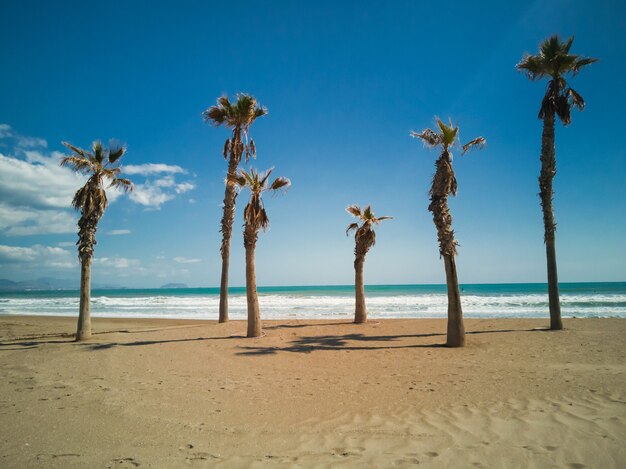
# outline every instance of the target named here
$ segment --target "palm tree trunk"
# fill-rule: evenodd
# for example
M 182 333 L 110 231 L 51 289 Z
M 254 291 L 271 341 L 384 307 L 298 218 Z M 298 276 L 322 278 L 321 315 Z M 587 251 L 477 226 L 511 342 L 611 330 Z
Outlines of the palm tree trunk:
M 465 334 L 458 279 L 455 260 L 453 256 L 443 254 L 446 276 L 448 299 L 447 345 L 449 347 L 463 347 L 465 343 Z
M 246 254 L 246 289 L 248 314 L 247 337 L 260 337 L 262 333 L 262 327 L 260 315 L 256 281 L 255 260 L 255 253 L 257 234 L 253 229 L 246 227 L 244 235 L 244 242 Z
M 558 283 L 555 243 L 555 236 L 556 226 L 552 207 L 553 191 L 553 179 L 556 174 L 555 143 L 554 132 L 554 113 L 544 116 L 543 126 L 541 156 L 541 173 L 539 179 L 541 204 L 543 212 L 544 230 L 544 239 L 546 247 L 547 269 L 549 302 L 550 320 L 550 330 L 562 330 L 562 326 Z
M 77 342 L 91 338 L 90 302 L 90 288 L 91 266 L 91 257 L 85 256 L 81 261 L 80 301 L 79 308 L 79 314 L 76 338 Z
M 366 322 L 367 318 L 364 287 L 364 264 L 365 260 L 364 256 L 357 256 L 354 263 L 355 269 L 355 316 L 354 323 L 360 324 Z
M 220 287 L 219 318 L 219 322 L 223 323 L 228 321 L 228 288 L 229 272 L 230 246 L 232 235 L 232 227 L 234 222 L 235 212 L 235 206 L 237 194 L 235 187 L 227 183 L 225 191 L 223 214 L 221 222 L 222 242 L 221 247 L 222 265 Z M 238 141 L 238 132 L 233 139 L 233 151 L 231 151 L 228 168 L 228 176 L 235 176 L 240 159 L 237 150 L 239 148 Z

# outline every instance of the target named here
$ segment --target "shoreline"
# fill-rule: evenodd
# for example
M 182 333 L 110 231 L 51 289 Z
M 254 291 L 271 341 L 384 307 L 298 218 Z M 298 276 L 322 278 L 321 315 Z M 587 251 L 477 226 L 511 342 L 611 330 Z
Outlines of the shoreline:
M 626 461 L 622 442 L 626 434 L 626 321 L 619 319 L 564 319 L 565 331 L 544 331 L 550 319 L 466 319 L 467 347 L 460 349 L 445 348 L 445 319 L 377 319 L 360 326 L 344 320 L 264 320 L 265 338 L 245 339 L 245 320 L 220 324 L 211 320 L 93 318 L 95 336 L 84 344 L 72 341 L 76 317 L 0 316 L 0 417 L 5 424 L 0 429 L 0 467 L 171 467 L 208 466 L 212 467 L 263 466 L 319 467 L 410 466 L 440 467 L 461 462 L 467 466 L 546 467 L 622 467 Z

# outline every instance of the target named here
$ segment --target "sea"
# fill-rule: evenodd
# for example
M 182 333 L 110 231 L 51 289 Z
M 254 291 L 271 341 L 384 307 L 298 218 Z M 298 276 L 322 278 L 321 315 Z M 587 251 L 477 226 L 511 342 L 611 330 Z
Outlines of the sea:
M 205 319 L 214 320 L 218 319 L 219 288 L 184 288 L 180 289 L 112 289 L 92 291 L 91 307 L 92 317 Z M 335 319 L 350 318 L 354 313 L 354 286 L 274 286 L 258 288 L 262 319 Z M 535 318 L 548 316 L 547 285 L 538 283 L 519 283 L 515 284 L 473 284 L 461 285 L 462 305 L 465 318 Z M 447 315 L 446 285 L 372 285 L 365 288 L 368 318 L 441 318 Z M 560 292 L 563 317 L 591 318 L 626 317 L 626 282 L 604 283 L 560 283 Z M 0 315 L 24 315 L 77 316 L 79 302 L 78 291 L 56 290 L 47 291 L 0 292 Z M 231 319 L 246 319 L 246 288 L 230 288 L 229 293 L 229 315 Z

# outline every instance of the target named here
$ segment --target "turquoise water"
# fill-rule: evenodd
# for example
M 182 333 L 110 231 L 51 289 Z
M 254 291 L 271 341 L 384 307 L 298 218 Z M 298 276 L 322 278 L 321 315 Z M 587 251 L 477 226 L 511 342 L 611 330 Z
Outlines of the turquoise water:
M 156 317 L 203 319 L 217 319 L 219 288 L 189 288 L 185 289 L 125 289 L 93 290 L 92 295 L 92 314 L 97 317 Z M 354 309 L 354 286 L 275 286 L 258 288 L 263 318 L 278 318 L 338 318 L 352 316 Z M 523 284 L 462 284 L 462 302 L 466 317 L 546 317 L 548 309 L 546 284 L 527 283 Z M 366 285 L 368 314 L 374 318 L 445 317 L 447 309 L 446 285 Z M 562 310 L 564 317 L 626 317 L 626 282 L 604 283 L 560 283 Z M 53 291 L 10 292 L 0 293 L 0 314 L 76 315 L 78 308 L 78 291 L 57 290 Z M 230 318 L 241 319 L 246 317 L 245 288 L 230 288 Z

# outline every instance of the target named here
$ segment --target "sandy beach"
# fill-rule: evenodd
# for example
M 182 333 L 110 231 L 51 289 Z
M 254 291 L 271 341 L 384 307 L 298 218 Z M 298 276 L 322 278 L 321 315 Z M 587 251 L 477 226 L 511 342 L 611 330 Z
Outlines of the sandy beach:
M 626 319 L 566 319 L 564 332 L 546 332 L 547 319 L 507 319 L 467 320 L 467 348 L 445 349 L 445 320 L 424 319 L 373 321 L 364 325 L 332 321 L 293 321 L 265 322 L 265 338 L 245 339 L 245 322 L 235 321 L 220 325 L 213 321 L 137 319 L 94 319 L 94 338 L 85 344 L 72 341 L 76 318 L 21 316 L 0 316 L 0 467 L 14 468 L 129 467 L 402 467 L 519 467 L 614 468 L 626 466 L 626 347 Z

